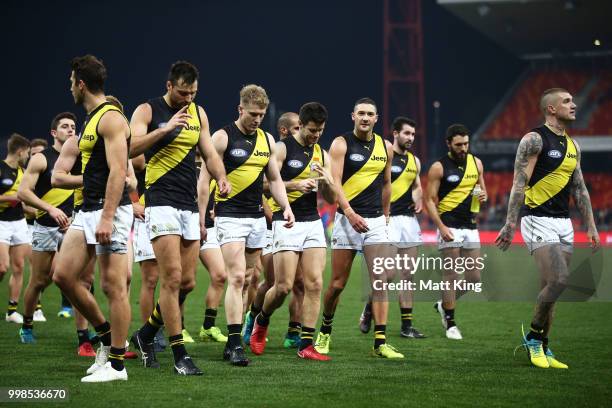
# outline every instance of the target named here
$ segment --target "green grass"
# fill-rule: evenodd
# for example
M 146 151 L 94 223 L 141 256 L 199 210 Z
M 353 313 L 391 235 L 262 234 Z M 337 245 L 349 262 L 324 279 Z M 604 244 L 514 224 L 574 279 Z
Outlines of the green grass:
M 129 382 L 81 385 L 80 380 L 92 360 L 77 357 L 74 321 L 56 318 L 60 298 L 57 288 L 51 287 L 44 292 L 43 303 L 48 322 L 35 325 L 38 343 L 34 345 L 19 345 L 17 325 L 2 322 L 0 333 L 0 387 L 41 388 L 66 388 L 70 392 L 70 405 L 91 407 L 128 406 L 193 406 L 221 407 L 384 406 L 609 406 L 612 393 L 609 385 L 612 378 L 612 324 L 612 304 L 603 302 L 558 303 L 551 341 L 558 358 L 570 366 L 569 370 L 544 370 L 531 367 L 522 351 L 513 356 L 514 347 L 519 344 L 520 324 L 529 322 L 533 307 L 532 302 L 490 302 L 464 301 L 459 304 L 456 317 L 465 339 L 459 342 L 447 340 L 430 301 L 418 302 L 414 308 L 415 326 L 429 336 L 425 340 L 410 340 L 399 337 L 399 311 L 395 302 L 391 306 L 387 339 L 408 357 L 402 361 L 387 361 L 371 357 L 372 334 L 362 335 L 356 326 L 362 305 L 361 275 L 356 267 L 337 310 L 332 339 L 332 362 L 322 363 L 299 360 L 294 352 L 281 348 L 287 321 L 287 310 L 285 306 L 273 315 L 266 354 L 252 357 L 252 364 L 248 368 L 231 367 L 221 359 L 223 345 L 199 342 L 188 346 L 188 350 L 205 373 L 204 377 L 190 378 L 178 377 L 172 373 L 172 356 L 169 350 L 159 354 L 162 370 L 144 370 L 139 360 L 127 361 Z M 186 327 L 196 337 L 203 318 L 203 301 L 208 280 L 205 270 L 199 267 L 197 287 L 186 302 Z M 131 297 L 133 321 L 132 330 L 139 325 L 137 295 L 140 284 L 138 267 L 135 266 Z M 7 278 L 0 285 L 0 303 L 7 304 Z M 512 256 L 513 261 L 532 261 L 523 253 Z M 220 308 L 218 325 L 225 330 L 224 311 Z M 100 290 L 96 294 L 105 311 L 107 307 Z

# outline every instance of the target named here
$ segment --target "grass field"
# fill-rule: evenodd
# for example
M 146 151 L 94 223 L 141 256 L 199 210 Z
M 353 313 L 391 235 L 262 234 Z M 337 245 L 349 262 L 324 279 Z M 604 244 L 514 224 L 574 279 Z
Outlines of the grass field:
M 361 335 L 356 324 L 362 305 L 361 275 L 356 267 L 336 314 L 332 342 L 332 362 L 322 363 L 299 360 L 293 351 L 282 349 L 282 343 L 287 321 L 287 310 L 284 306 L 272 318 L 269 344 L 263 356 L 251 356 L 252 364 L 248 368 L 231 367 L 222 360 L 222 344 L 196 343 L 188 346 L 188 350 L 205 373 L 204 377 L 190 378 L 180 377 L 172 374 L 172 353 L 168 350 L 158 355 L 162 370 L 145 370 L 138 360 L 127 361 L 129 382 L 81 385 L 80 380 L 92 360 L 77 357 L 74 322 L 56 317 L 60 299 L 58 289 L 52 286 L 44 293 L 43 302 L 48 322 L 34 325 L 38 341 L 36 345 L 19 344 L 17 325 L 2 322 L 0 333 L 0 387 L 41 388 L 66 388 L 69 393 L 69 404 L 88 407 L 163 406 L 251 407 L 358 406 L 609 406 L 612 395 L 610 385 L 612 378 L 612 302 L 566 302 L 558 304 L 551 344 L 559 359 L 569 364 L 570 370 L 538 369 L 531 367 L 522 351 L 513 356 L 514 347 L 518 345 L 521 322 L 530 323 L 532 302 L 492 302 L 466 301 L 459 304 L 456 318 L 464 336 L 464 341 L 447 341 L 430 301 L 415 304 L 415 326 L 429 337 L 422 340 L 403 339 L 399 335 L 399 311 L 395 302 L 391 308 L 387 340 L 407 356 L 404 361 L 388 361 L 371 357 L 372 335 Z M 198 273 L 198 286 L 186 302 L 186 327 L 196 337 L 203 318 L 203 301 L 208 279 L 205 270 L 200 266 Z M 138 267 L 135 266 L 131 297 L 133 319 L 132 330 L 138 327 L 137 295 L 140 284 Z M 0 302 L 6 306 L 8 278 L 0 282 Z M 509 263 L 531 260 L 522 252 L 514 255 Z M 225 330 L 224 312 L 220 308 L 218 325 Z M 106 311 L 106 303 L 98 290 L 98 298 Z

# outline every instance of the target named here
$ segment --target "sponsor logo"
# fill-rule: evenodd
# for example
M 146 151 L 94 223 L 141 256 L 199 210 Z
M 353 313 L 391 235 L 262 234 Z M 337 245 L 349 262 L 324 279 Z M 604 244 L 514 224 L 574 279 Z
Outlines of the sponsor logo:
M 478 177 L 478 175 L 476 174 L 472 174 L 470 175 L 466 175 L 464 176 L 467 180 L 472 179 L 477 179 Z
M 365 159 L 365 157 L 363 155 L 355 153 L 356 154 L 351 154 L 349 157 L 350 160 L 355 161 L 364 161 Z
M 176 226 L 171 224 L 162 224 L 160 225 L 152 225 L 151 229 L 153 233 L 157 234 L 160 233 L 178 233 L 180 229 Z
M 386 161 L 386 157 L 384 156 L 380 156 L 372 155 L 370 158 L 370 160 L 375 161 Z
M 548 156 L 554 159 L 558 159 L 562 157 L 562 153 L 560 151 L 556 150 L 551 150 L 548 152 Z
M 236 157 L 244 157 L 248 155 L 248 153 L 246 150 L 238 148 L 236 148 L 231 150 L 230 151 L 230 155 Z
M 459 175 L 453 174 L 448 176 L 447 179 L 448 182 L 453 183 L 458 182 L 460 179 Z
M 298 160 L 291 160 L 287 162 L 287 165 L 293 168 L 301 168 L 304 166 L 303 162 L 302 162 Z
M 12 179 L 6 178 L 2 180 L 2 185 L 9 186 L 13 185 L 14 183 L 14 181 Z
M 568 153 L 567 153 L 566 157 L 570 159 L 576 159 L 577 157 L 577 155 L 576 154 Z
M 196 131 L 200 132 L 200 126 L 196 125 L 190 125 L 192 126 L 187 126 L 186 130 Z
M 402 168 L 399 166 L 392 166 L 391 168 L 391 172 L 394 173 L 398 173 L 402 172 Z
M 257 149 L 253 155 L 257 157 L 269 157 L 270 155 L 270 153 L 269 152 L 265 152 L 259 151 Z
M 407 172 L 412 173 L 416 173 L 416 170 L 411 168 L 406 167 L 405 170 Z
M 93 141 L 95 137 L 94 136 L 93 134 L 86 134 L 82 136 L 82 140 L 83 139 L 87 141 Z
M 541 236 L 537 236 L 536 239 L 537 242 L 541 242 L 542 241 L 542 237 Z

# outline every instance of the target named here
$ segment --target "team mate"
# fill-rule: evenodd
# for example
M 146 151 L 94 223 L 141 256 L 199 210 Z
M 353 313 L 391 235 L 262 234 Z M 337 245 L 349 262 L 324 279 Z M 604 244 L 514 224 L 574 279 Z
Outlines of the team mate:
M 154 356 L 153 341 L 156 333 L 162 325 L 166 326 L 174 358 L 174 371 L 181 375 L 202 375 L 202 371 L 197 367 L 185 349 L 182 328 L 180 308 L 187 295 L 195 287 L 195 276 L 200 238 L 205 238 L 205 228 L 200 232 L 197 196 L 197 173 L 195 163 L 195 151 L 198 147 L 209 171 L 217 181 L 220 195 L 227 195 L 230 189 L 222 163 L 211 142 L 208 120 L 204 109 L 193 102 L 198 89 L 198 69 L 187 61 L 178 61 L 171 66 L 166 85 L 166 94 L 138 106 L 132 117 L 131 125 L 135 135 L 131 150 L 132 157 L 145 153 L 147 164 L 145 183 L 145 220 L 159 270 L 161 283 L 159 301 L 149 319 L 132 337 L 133 344 L 141 351 L 144 366 L 156 368 L 160 366 Z
M 252 269 L 261 253 L 261 248 L 265 246 L 266 223 L 262 207 L 263 179 L 265 175 L 269 183 L 272 196 L 281 208 L 286 227 L 290 228 L 294 222 L 294 216 L 287 200 L 285 188 L 279 173 L 272 136 L 263 131 L 259 127 L 265 115 L 269 102 L 266 92 L 262 87 L 253 84 L 244 86 L 240 92 L 239 116 L 237 120 L 214 133 L 213 142 L 218 153 L 222 157 L 232 188 L 231 194 L 223 195 L 219 189 L 215 195 L 215 225 L 228 276 L 228 285 L 225 298 L 226 317 L 228 328 L 228 339 L 224 352 L 224 358 L 234 365 L 245 366 L 250 362 L 245 355 L 241 340 L 243 304 L 243 289 L 250 276 L 246 276 L 247 271 Z
M 514 178 L 508 206 L 507 219 L 496 240 L 497 245 L 504 251 L 508 248 L 513 238 L 519 213 L 522 212 L 521 233 L 529 251 L 533 255 L 540 274 L 541 285 L 529 333 L 522 333 L 523 344 L 533 365 L 543 368 L 568 369 L 567 365 L 557 360 L 548 345 L 555 303 L 566 287 L 573 245 L 574 234 L 569 213 L 569 199 L 571 194 L 587 228 L 587 236 L 594 251 L 599 248 L 600 242 L 592 211 L 589 194 L 584 181 L 580 165 L 581 152 L 577 143 L 565 131 L 576 118 L 576 105 L 571 94 L 563 88 L 552 88 L 544 92 L 540 100 L 540 107 L 545 120 L 544 124 L 528 133 L 520 141 L 515 161 Z
M 299 115 L 300 130 L 296 136 L 290 136 L 278 142 L 276 146 L 276 156 L 296 221 L 291 229 L 285 228 L 280 206 L 272 199 L 269 205 L 273 211 L 273 248 L 275 268 L 274 285 L 267 291 L 261 311 L 256 319 L 250 342 L 250 349 L 256 354 L 262 354 L 265 349 L 267 330 L 272 313 L 280 306 L 293 287 L 298 265 L 303 272 L 304 296 L 301 337 L 298 354 L 301 358 L 324 361 L 331 359 L 319 353 L 312 347 L 316 321 L 319 313 L 321 290 L 326 259 L 326 241 L 322 223 L 317 208 L 317 192 L 319 183 L 322 195 L 327 202 L 334 203 L 336 199 L 335 188 L 331 174 L 331 163 L 327 154 L 318 143 L 324 129 L 327 118 L 327 109 L 315 101 L 302 106 Z
M 83 204 L 64 237 L 53 279 L 74 305 L 94 327 L 102 343 L 98 350 L 94 364 L 87 370 L 88 376 L 82 378 L 82 382 L 103 382 L 128 379 L 124 365 L 125 343 L 130 320 L 130 309 L 127 290 L 127 242 L 133 214 L 125 184 L 127 173 L 130 130 L 127 120 L 118 108 L 107 101 L 104 92 L 106 69 L 102 62 L 92 55 L 73 58 L 71 65 L 71 91 L 76 103 L 83 105 L 87 114 L 79 139 L 79 149 L 81 153 L 83 185 Z M 97 253 L 100 264 L 101 284 L 109 301 L 110 317 L 113 327 L 104 317 L 95 299 L 78 280 Z
M 482 163 L 478 158 L 469 153 L 469 131 L 464 125 L 454 124 L 447 129 L 446 140 L 449 153 L 433 163 L 428 173 L 428 182 L 425 202 L 429 215 L 438 229 L 438 246 L 444 258 L 456 258 L 472 259 L 471 263 L 465 260 L 466 264 L 476 265 L 475 258 L 480 257 L 480 242 L 476 219 L 480 204 L 486 202 L 487 196 Z M 449 289 L 442 292 L 442 300 L 433 305 L 440 315 L 448 339 L 462 340 L 462 335 L 455 322 L 456 300 L 466 291 L 455 292 L 454 284 L 450 284 Z M 465 281 L 472 283 L 480 282 L 480 269 L 472 267 L 465 270 Z M 447 283 L 462 280 L 459 274 L 451 269 L 444 269 L 443 278 Z
M 9 299 L 7 311 L 5 317 L 5 321 L 19 324 L 23 324 L 23 316 L 17 311 L 19 299 L 23 282 L 23 271 L 25 260 L 31 249 L 31 239 L 25 219 L 23 205 L 18 197 L 17 192 L 23 176 L 23 168 L 28 160 L 30 149 L 30 141 L 24 137 L 15 133 L 10 136 L 7 142 L 8 154 L 4 160 L 0 162 L 0 281 L 11 267 L 12 271 L 8 286 L 9 290 Z
M 398 247 L 399 256 L 416 257 L 418 246 L 422 244 L 421 231 L 415 215 L 422 211 L 422 190 L 419 176 L 421 167 L 420 160 L 409 151 L 415 139 L 416 123 L 411 119 L 401 116 L 394 119 L 392 126 L 393 142 L 393 158 L 391 170 L 392 191 L 391 200 L 391 215 L 389 221 L 389 240 Z M 399 293 L 399 298 L 401 318 L 401 325 L 400 336 L 408 338 L 424 338 L 425 336 L 412 326 L 413 314 L 413 295 L 411 290 L 404 290 Z M 366 305 L 360 318 L 360 330 L 364 333 L 369 333 L 372 315 L 370 301 Z M 402 269 L 400 279 L 404 281 L 411 281 L 413 276 L 410 270 Z
M 354 125 L 353 130 L 335 138 L 330 148 L 334 183 L 343 187 L 338 189 L 338 210 L 335 217 L 332 239 L 332 278 L 324 296 L 323 320 L 315 348 L 321 354 L 329 354 L 333 319 L 340 295 L 348 280 L 354 258 L 358 250 L 363 250 L 369 271 L 371 282 L 375 279 L 386 282 L 386 275 L 375 276 L 372 271 L 373 259 L 381 255 L 389 249 L 387 233 L 387 220 L 389 216 L 391 191 L 391 162 L 394 154 L 391 146 L 386 146 L 382 137 L 374 133 L 373 128 L 378 119 L 376 103 L 370 98 L 363 98 L 356 101 L 352 114 Z M 374 354 L 384 358 L 403 358 L 404 356 L 386 342 L 386 324 L 388 309 L 385 293 L 374 290 L 372 307 L 375 323 Z

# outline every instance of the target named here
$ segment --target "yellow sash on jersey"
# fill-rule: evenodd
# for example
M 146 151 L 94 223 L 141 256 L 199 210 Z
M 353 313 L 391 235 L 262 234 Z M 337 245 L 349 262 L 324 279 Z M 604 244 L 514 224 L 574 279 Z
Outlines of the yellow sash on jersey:
M 407 162 L 402 174 L 395 179 L 392 183 L 392 189 L 391 202 L 393 203 L 397 201 L 400 197 L 404 196 L 412 184 L 416 177 L 417 173 L 416 161 L 413 154 L 407 151 L 406 158 Z
M 82 166 L 82 173 L 84 174 L 88 163 L 93 153 L 94 147 L 98 140 L 99 136 L 97 131 L 99 122 L 104 114 L 109 111 L 117 111 L 123 116 L 124 116 L 120 109 L 111 104 L 105 104 L 89 119 L 79 141 L 78 145 L 81 152 Z
M 17 175 L 11 188 L 4 192 L 3 195 L 9 196 L 13 196 L 17 195 L 17 192 L 23 175 L 23 171 L 21 167 L 18 166 L 17 171 Z M 7 202 L 1 202 L 0 205 L 0 212 L 4 211 L 5 210 L 11 206 L 11 203 Z M 17 204 L 20 205 L 22 204 Z
M 67 200 L 74 194 L 75 194 L 75 190 L 69 189 L 56 188 L 52 188 L 46 192 L 40 199 L 54 207 L 58 207 Z M 36 217 L 38 219 L 48 213 L 42 210 L 37 210 Z
M 440 215 L 446 212 L 451 211 L 461 204 L 471 193 L 475 185 L 478 181 L 479 175 L 474 157 L 468 153 L 466 160 L 466 168 L 461 181 L 459 185 L 449 192 L 438 204 L 438 211 Z
M 372 153 L 365 164 L 348 179 L 346 181 L 342 186 L 346 198 L 349 202 L 369 187 L 385 168 L 388 159 L 385 144 L 382 138 L 378 134 L 373 134 L 375 141 L 374 147 Z

